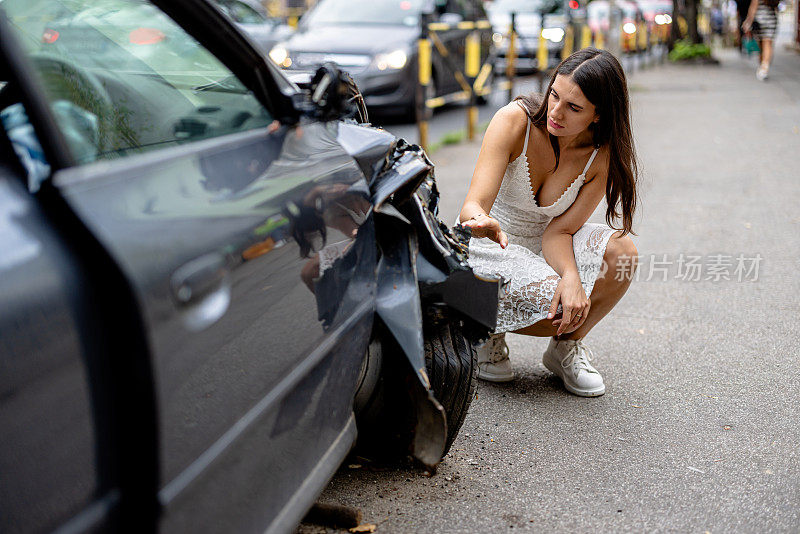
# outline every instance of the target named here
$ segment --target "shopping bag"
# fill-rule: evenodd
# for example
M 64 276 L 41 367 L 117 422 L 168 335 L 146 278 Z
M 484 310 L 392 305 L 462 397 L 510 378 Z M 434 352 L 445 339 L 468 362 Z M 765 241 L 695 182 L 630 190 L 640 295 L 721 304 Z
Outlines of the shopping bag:
M 744 50 L 748 54 L 756 53 L 760 53 L 760 48 L 756 39 L 751 36 L 747 36 L 744 40 L 743 45 Z

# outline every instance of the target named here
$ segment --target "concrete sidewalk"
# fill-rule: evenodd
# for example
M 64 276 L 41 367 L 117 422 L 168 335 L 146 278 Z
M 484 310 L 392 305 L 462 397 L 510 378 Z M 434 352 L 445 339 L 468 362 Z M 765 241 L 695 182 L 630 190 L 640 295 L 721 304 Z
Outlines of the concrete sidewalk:
M 769 82 L 755 80 L 755 61 L 730 50 L 717 51 L 720 67 L 666 65 L 636 73 L 629 79 L 634 117 L 634 131 L 643 174 L 635 240 L 642 258 L 638 279 L 616 309 L 585 338 L 608 385 L 606 396 L 591 400 L 568 395 L 540 362 L 547 340 L 508 335 L 517 380 L 503 385 L 482 382 L 458 440 L 433 479 L 412 472 L 345 470 L 336 477 L 322 499 L 360 507 L 367 522 L 379 523 L 379 532 L 483 532 L 491 530 L 588 531 L 797 532 L 800 528 L 800 354 L 798 335 L 800 280 L 800 57 L 779 46 Z M 451 223 L 464 197 L 480 145 L 476 143 L 443 148 L 433 155 L 442 194 L 441 219 Z M 699 274 L 678 262 L 698 256 Z M 603 221 L 602 204 L 591 220 Z

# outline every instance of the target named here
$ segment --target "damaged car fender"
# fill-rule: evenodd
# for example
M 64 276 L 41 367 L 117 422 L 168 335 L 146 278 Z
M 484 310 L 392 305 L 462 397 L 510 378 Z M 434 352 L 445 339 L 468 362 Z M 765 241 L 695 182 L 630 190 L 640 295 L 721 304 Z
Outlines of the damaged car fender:
M 398 140 L 382 130 L 342 124 L 338 134 L 339 141 L 369 176 L 370 200 L 373 210 L 378 248 L 376 312 L 398 349 L 389 353 L 402 355 L 414 380 L 407 380 L 405 393 L 411 401 L 414 425 L 409 445 L 413 456 L 426 466 L 434 467 L 447 452 L 461 424 L 474 391 L 474 345 L 486 339 L 495 326 L 500 281 L 481 279 L 474 274 L 467 261 L 468 233 L 455 234 L 437 218 L 438 198 L 433 165 L 420 147 Z M 457 373 L 436 369 L 434 359 L 465 367 Z M 454 375 L 465 377 L 462 385 L 447 383 Z M 450 356 L 434 358 L 435 351 L 451 351 Z M 403 380 L 402 372 L 393 380 Z

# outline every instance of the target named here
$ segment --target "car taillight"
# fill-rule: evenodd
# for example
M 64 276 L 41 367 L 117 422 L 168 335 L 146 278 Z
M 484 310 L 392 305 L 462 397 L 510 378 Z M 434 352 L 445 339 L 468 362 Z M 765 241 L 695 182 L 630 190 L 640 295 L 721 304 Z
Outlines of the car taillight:
M 51 29 L 46 29 L 43 33 L 42 37 L 42 41 L 47 44 L 51 44 L 55 42 L 60 36 L 59 32 Z
M 146 45 L 155 44 L 162 41 L 166 38 L 165 34 L 159 30 L 150 28 L 139 28 L 130 32 L 129 36 L 129 40 L 132 44 L 139 45 Z

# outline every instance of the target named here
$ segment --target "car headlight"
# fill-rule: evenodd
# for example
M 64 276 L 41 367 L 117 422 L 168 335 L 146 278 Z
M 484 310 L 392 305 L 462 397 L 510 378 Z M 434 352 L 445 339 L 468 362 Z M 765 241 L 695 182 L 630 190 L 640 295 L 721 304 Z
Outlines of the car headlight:
M 390 52 L 379 54 L 375 57 L 375 64 L 379 70 L 394 69 L 398 70 L 403 68 L 407 62 L 407 53 L 403 50 L 396 50 Z
M 542 37 L 555 43 L 561 42 L 564 38 L 565 32 L 562 28 L 544 28 L 541 33 Z
M 623 31 L 627 34 L 631 35 L 635 33 L 636 31 L 636 26 L 633 22 L 628 22 L 623 25 Z
M 280 45 L 276 45 L 270 50 L 269 55 L 272 60 L 278 65 L 284 67 L 290 67 L 292 63 L 288 50 L 284 47 Z
M 654 22 L 658 25 L 661 25 L 666 24 L 666 21 L 663 14 L 656 14 L 654 18 Z
M 494 32 L 492 38 L 493 42 L 498 45 L 502 43 L 503 42 L 505 38 L 501 33 L 498 32 Z

